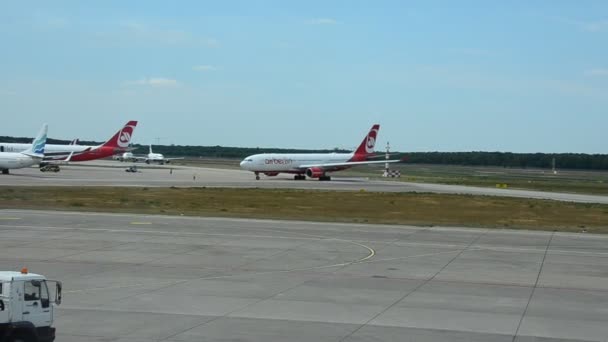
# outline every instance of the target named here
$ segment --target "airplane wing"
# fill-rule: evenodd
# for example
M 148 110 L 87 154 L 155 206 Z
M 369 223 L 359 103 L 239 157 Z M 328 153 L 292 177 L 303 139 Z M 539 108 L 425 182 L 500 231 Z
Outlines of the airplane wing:
M 331 163 L 317 164 L 301 165 L 300 168 L 304 169 L 313 168 L 332 169 L 330 168 L 343 167 L 373 164 L 377 164 L 394 163 L 401 162 L 401 160 L 384 160 L 382 161 L 367 161 L 353 162 Z
M 45 152 L 43 162 L 62 161 L 66 161 L 66 159 L 59 159 L 65 157 L 66 157 L 70 159 L 74 154 L 78 155 L 89 151 L 93 148 L 89 147 L 79 151 L 65 152 L 66 151 L 60 152 Z
M 65 165 L 69 164 L 70 161 L 75 152 L 70 152 L 70 154 L 64 159 L 58 160 L 60 159 L 54 159 L 46 160 L 46 157 L 43 161 L 43 164 L 50 165 Z

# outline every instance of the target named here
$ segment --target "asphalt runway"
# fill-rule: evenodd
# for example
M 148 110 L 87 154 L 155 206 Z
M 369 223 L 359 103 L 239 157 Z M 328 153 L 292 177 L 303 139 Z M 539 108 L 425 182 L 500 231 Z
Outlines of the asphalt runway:
M 167 165 L 150 167 L 138 163 L 141 173 L 126 173 L 124 168 L 133 164 L 110 161 L 97 161 L 92 163 L 82 163 L 65 166 L 60 173 L 42 173 L 36 168 L 31 168 L 12 170 L 10 175 L 0 175 L 0 185 L 27 186 L 121 186 L 144 187 L 190 187 L 194 186 L 243 188 L 304 189 L 385 192 L 411 192 L 434 193 L 463 194 L 558 200 L 572 202 L 608 204 L 608 196 L 560 193 L 524 190 L 504 189 L 392 181 L 370 180 L 366 178 L 356 178 L 340 177 L 339 173 L 333 173 L 331 182 L 321 182 L 316 180 L 296 181 L 289 175 L 280 175 L 276 177 L 264 177 L 256 182 L 253 173 L 235 169 L 205 168 Z
M 64 301 L 57 315 L 58 342 L 227 341 L 509 341 L 606 341 L 608 334 L 608 236 L 581 234 L 499 230 L 314 223 L 278 221 L 30 211 L 0 209 L 0 270 L 19 270 L 22 266 L 64 282 Z

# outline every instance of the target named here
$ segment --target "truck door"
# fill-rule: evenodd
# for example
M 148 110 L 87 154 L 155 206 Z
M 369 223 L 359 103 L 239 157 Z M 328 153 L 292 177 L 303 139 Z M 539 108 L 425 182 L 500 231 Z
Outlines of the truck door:
M 24 289 L 23 320 L 31 322 L 35 327 L 49 326 L 51 323 L 51 311 L 49 294 L 47 286 L 45 281 L 37 280 L 24 281 Z
M 8 296 L 5 296 L 3 291 L 4 283 L 0 282 L 0 325 L 4 322 L 8 322 L 9 312 L 9 308 L 10 302 L 7 300 Z

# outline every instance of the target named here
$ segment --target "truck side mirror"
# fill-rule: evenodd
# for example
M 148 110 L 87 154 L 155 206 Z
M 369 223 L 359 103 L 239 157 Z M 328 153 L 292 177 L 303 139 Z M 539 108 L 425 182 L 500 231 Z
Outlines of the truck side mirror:
M 62 283 L 58 281 L 56 283 L 56 294 L 55 303 L 58 305 L 60 305 L 62 300 Z

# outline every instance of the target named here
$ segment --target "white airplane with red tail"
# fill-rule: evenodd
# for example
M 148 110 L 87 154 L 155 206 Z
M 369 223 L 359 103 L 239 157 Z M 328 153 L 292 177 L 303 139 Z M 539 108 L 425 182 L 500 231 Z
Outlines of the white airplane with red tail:
M 240 164 L 241 168 L 255 173 L 257 181 L 260 179 L 260 173 L 270 176 L 275 176 L 281 173 L 286 173 L 295 174 L 294 180 L 304 180 L 307 176 L 311 178 L 317 178 L 321 181 L 327 181 L 332 179 L 326 173 L 344 170 L 354 166 L 362 165 L 392 163 L 400 162 L 402 160 L 381 160 L 371 161 L 368 159 L 374 156 L 374 149 L 380 125 L 374 124 L 371 129 L 355 152 L 351 153 L 305 153 L 293 154 L 282 153 L 258 154 L 247 157 Z
M 44 151 L 44 159 L 43 164 L 57 162 L 73 162 L 88 161 L 112 156 L 130 150 L 129 144 L 134 131 L 137 125 L 137 121 L 129 121 L 114 135 L 106 143 L 96 146 L 77 145 L 78 138 L 68 145 L 64 145 L 46 144 Z M 11 143 L 0 143 L 0 152 L 21 152 L 30 148 L 31 144 Z

